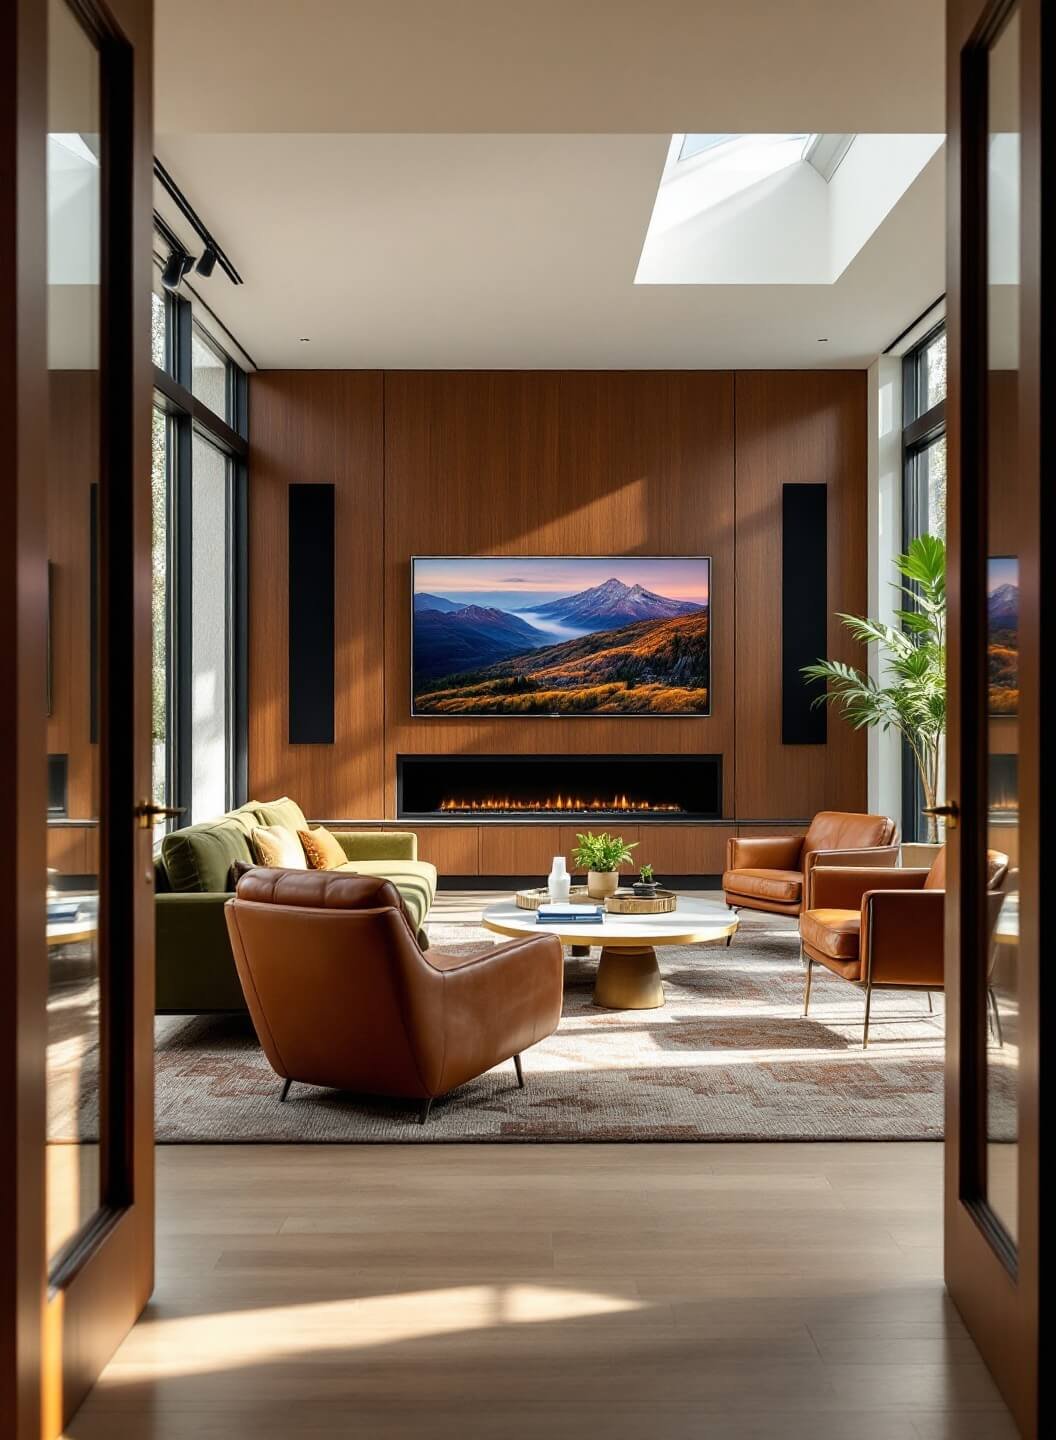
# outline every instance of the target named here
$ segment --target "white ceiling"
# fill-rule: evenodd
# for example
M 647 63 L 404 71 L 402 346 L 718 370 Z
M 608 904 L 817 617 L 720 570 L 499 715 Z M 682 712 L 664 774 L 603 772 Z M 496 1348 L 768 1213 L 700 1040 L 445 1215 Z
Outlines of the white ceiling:
M 218 269 L 195 286 L 260 367 L 512 368 L 797 367 L 865 365 L 944 289 L 943 152 L 934 158 L 834 285 L 634 285 L 634 276 L 673 131 L 934 131 L 943 129 L 942 0 L 886 0 L 883 9 L 853 0 L 767 0 L 533 1 L 435 0 L 157 0 L 157 152 L 245 277 L 235 288 Z

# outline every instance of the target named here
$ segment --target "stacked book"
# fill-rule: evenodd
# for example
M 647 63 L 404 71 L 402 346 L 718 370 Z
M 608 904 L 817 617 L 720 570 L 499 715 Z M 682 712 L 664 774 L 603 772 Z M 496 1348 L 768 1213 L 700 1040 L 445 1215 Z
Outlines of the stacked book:
M 47 902 L 47 923 L 69 923 L 78 919 L 81 903 L 77 896 L 71 899 L 59 898 L 49 898 Z
M 543 924 L 572 924 L 576 923 L 595 924 L 602 921 L 605 913 L 603 905 L 594 902 L 580 903 L 542 903 L 536 910 L 537 922 Z

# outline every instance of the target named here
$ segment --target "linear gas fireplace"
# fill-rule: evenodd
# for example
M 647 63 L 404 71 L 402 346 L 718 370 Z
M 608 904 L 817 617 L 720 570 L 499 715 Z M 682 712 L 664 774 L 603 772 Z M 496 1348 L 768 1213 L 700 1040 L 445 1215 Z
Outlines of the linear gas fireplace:
M 718 755 L 431 755 L 397 756 L 397 801 L 399 818 L 522 822 L 561 819 L 603 822 L 608 818 L 631 818 L 642 821 L 715 820 L 722 817 L 722 757 Z
M 994 825 L 1017 825 L 1019 817 L 1018 784 L 1018 756 L 1014 754 L 991 754 L 989 758 L 989 824 Z

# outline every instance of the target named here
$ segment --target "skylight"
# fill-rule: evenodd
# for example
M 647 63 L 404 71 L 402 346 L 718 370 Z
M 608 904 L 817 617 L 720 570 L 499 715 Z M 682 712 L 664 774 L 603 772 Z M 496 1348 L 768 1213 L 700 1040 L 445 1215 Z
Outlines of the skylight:
M 87 137 L 78 133 L 50 132 L 48 138 L 50 142 L 78 162 L 98 168 L 99 162 L 97 151 L 98 137 Z
M 686 160 L 703 153 L 727 142 L 742 138 L 739 134 L 685 134 L 682 139 L 682 143 L 678 156 L 678 160 Z
M 731 154 L 746 155 L 758 167 L 763 166 L 768 174 L 800 159 L 808 163 L 828 182 L 849 150 L 855 136 L 847 134 L 800 133 L 772 135 L 727 133 L 723 134 L 685 134 L 681 136 L 677 154 L 677 163 L 694 161 L 703 156 Z M 768 158 L 776 162 L 772 165 L 767 164 Z
M 729 201 L 799 164 L 813 137 L 803 133 L 791 134 L 703 134 L 673 136 L 668 163 L 662 183 L 654 223 L 660 230 L 683 223 L 691 216 Z
M 806 151 L 818 137 L 808 134 L 686 134 L 681 136 L 677 156 L 679 162 L 691 161 L 702 156 L 724 160 L 731 156 L 737 156 L 745 163 L 766 169 L 767 173 L 804 158 Z M 771 163 L 779 157 L 778 164 Z
M 877 134 L 824 134 L 798 132 L 777 134 L 673 134 L 635 278 L 638 284 L 833 284 L 941 148 L 943 135 Z

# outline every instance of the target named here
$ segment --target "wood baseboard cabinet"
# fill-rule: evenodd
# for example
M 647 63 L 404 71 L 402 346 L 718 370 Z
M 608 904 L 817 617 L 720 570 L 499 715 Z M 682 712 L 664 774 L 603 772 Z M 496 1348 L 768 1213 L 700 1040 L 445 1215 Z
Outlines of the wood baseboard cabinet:
M 727 840 L 735 834 L 734 827 L 681 825 L 642 825 L 640 843 L 635 855 L 637 863 L 650 863 L 661 882 L 666 875 L 720 875 L 725 868 Z
M 549 873 L 553 857 L 564 852 L 559 825 L 483 825 L 478 827 L 480 835 L 480 874 L 488 876 L 515 875 L 545 876 Z
M 47 832 L 47 867 L 61 875 L 94 875 L 98 873 L 98 828 L 94 825 L 63 824 L 59 825 L 49 825 Z
M 801 836 L 806 833 L 806 824 L 711 824 L 590 822 L 586 820 L 577 825 L 468 823 L 416 825 L 411 821 L 328 822 L 335 827 L 365 830 L 413 830 L 418 836 L 418 857 L 433 863 L 441 876 L 547 876 L 554 855 L 564 855 L 573 871 L 571 857 L 577 835 L 588 829 L 605 829 L 636 845 L 632 863 L 622 871 L 628 883 L 640 864 L 650 863 L 661 881 L 666 876 L 718 876 L 725 869 L 727 840 L 734 836 Z
M 736 826 L 736 834 L 745 838 L 760 837 L 786 837 L 790 836 L 801 837 L 807 835 L 807 824 L 772 825 L 762 824 L 744 824 Z
M 472 825 L 422 827 L 417 829 L 419 859 L 434 863 L 440 876 L 476 876 L 480 873 L 479 844 L 480 827 Z M 403 826 L 399 828 L 415 828 Z
M 546 876 L 555 855 L 565 855 L 572 871 L 571 857 L 577 834 L 592 827 L 586 820 L 578 826 L 527 824 L 435 825 L 417 826 L 409 822 L 392 822 L 377 828 L 412 829 L 418 836 L 418 856 L 435 864 L 441 876 Z M 719 875 L 725 867 L 726 841 L 737 832 L 735 825 L 621 824 L 609 822 L 603 827 L 636 845 L 633 864 L 624 868 L 627 880 L 641 863 L 651 863 L 658 875 Z M 763 833 L 803 833 L 777 829 Z

